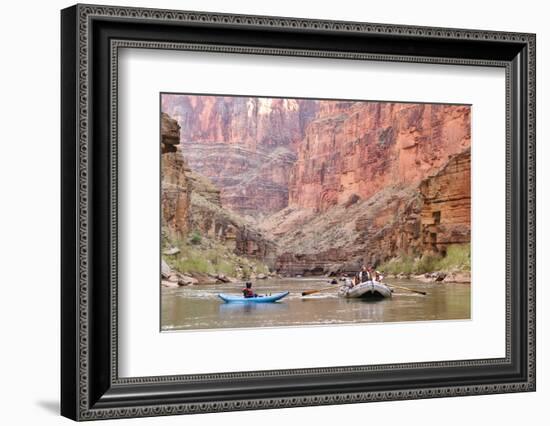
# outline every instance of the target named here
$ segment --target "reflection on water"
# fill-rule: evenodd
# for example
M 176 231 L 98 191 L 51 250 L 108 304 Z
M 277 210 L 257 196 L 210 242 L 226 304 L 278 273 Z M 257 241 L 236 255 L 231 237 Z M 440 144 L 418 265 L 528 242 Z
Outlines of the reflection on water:
M 226 314 L 238 315 L 242 312 L 243 313 L 253 313 L 257 315 L 275 315 L 282 310 L 287 310 L 289 305 L 282 303 L 220 303 L 219 307 L 219 311 L 221 315 L 223 314 L 228 315 Z
M 219 293 L 239 294 L 243 283 L 181 287 L 174 289 L 162 289 L 161 303 L 162 315 L 162 330 L 186 330 L 201 329 L 270 327 L 331 324 L 462 319 L 470 319 L 470 284 L 447 284 L 425 283 L 408 280 L 389 279 L 387 284 L 403 286 L 427 292 L 426 296 L 396 289 L 392 298 L 375 301 L 367 301 L 356 299 L 345 299 L 337 296 L 337 285 L 331 290 L 306 297 L 301 296 L 301 291 L 329 287 L 326 278 L 289 278 L 258 281 L 253 288 L 260 294 L 268 294 L 287 290 L 291 293 L 279 302 L 273 303 L 225 303 L 217 297 Z

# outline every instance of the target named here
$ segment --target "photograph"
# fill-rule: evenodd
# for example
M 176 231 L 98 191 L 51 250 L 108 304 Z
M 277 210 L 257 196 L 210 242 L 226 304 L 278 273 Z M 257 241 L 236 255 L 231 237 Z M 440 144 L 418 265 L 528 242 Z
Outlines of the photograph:
M 161 331 L 319 326 L 471 319 L 471 261 L 471 105 L 374 100 L 322 99 L 229 94 L 161 93 L 159 121 L 161 178 L 160 197 L 161 233 L 161 256 L 160 275 Z
M 49 18 L 42 9 L 34 32 L 51 38 L 52 50 L 27 46 L 34 55 L 21 55 L 20 36 L 13 45 L 26 69 L 60 55 L 48 75 L 35 81 L 19 71 L 6 89 L 13 92 L 14 135 L 7 138 L 9 189 L 24 201 L 16 202 L 15 220 L 28 212 L 24 226 L 4 220 L 16 238 L 7 250 L 27 266 L 10 260 L 13 288 L 20 290 L 22 271 L 57 272 L 61 292 L 40 283 L 32 286 L 33 312 L 49 311 L 59 344 L 33 370 L 37 411 L 46 409 L 76 421 L 155 417 L 181 423 L 169 416 L 210 414 L 200 419 L 270 424 L 281 420 L 274 410 L 294 408 L 296 422 L 326 411 L 328 424 L 361 416 L 366 406 L 371 421 L 392 419 L 427 426 L 458 412 L 457 424 L 471 423 L 489 406 L 500 424 L 518 424 L 536 417 L 548 396 L 536 385 L 549 383 L 536 336 L 547 335 L 545 318 L 537 319 L 537 302 L 546 298 L 536 287 L 536 260 L 547 255 L 544 216 L 545 167 L 538 168 L 537 77 L 547 75 L 540 49 L 550 34 L 542 13 L 529 5 L 494 14 L 495 4 L 446 10 L 402 2 L 359 5 L 293 3 L 291 8 L 275 2 L 270 10 L 253 1 L 249 7 L 203 0 L 180 11 L 167 4 L 104 5 L 90 4 L 61 5 Z M 36 330 L 36 314 L 29 323 L 7 328 L 35 349 L 57 340 L 39 327 L 36 340 L 21 338 L 21 330 Z M 51 90 L 59 90 L 59 108 L 29 109 L 29 99 L 57 99 Z M 20 293 L 3 297 L 14 309 L 9 318 L 21 320 Z M 29 149 L 21 142 L 22 128 L 38 132 L 37 142 Z M 37 164 L 20 165 L 23 154 L 37 157 Z M 60 136 L 60 150 L 47 143 L 56 131 Z M 32 410 L 16 403 L 13 418 Z M 16 376 L 6 389 L 28 384 Z M 31 250 L 39 263 L 29 270 Z M 38 223 L 41 231 L 20 234 Z M 27 191 L 15 179 L 29 181 Z

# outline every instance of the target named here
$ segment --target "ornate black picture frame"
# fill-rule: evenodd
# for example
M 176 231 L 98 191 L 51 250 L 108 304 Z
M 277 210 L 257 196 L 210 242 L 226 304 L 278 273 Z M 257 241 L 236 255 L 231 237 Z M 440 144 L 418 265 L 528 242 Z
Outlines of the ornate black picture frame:
M 61 301 L 62 338 L 61 414 L 75 420 L 84 420 L 256 409 L 528 391 L 535 391 L 535 35 L 531 34 L 254 16 L 83 5 L 76 5 L 61 12 L 62 84 L 62 268 Z M 117 51 L 121 47 L 188 50 L 366 60 L 503 67 L 506 73 L 506 203 L 506 351 L 505 358 L 362 366 L 327 366 L 323 368 L 154 377 L 118 378 L 117 353 L 117 84 Z

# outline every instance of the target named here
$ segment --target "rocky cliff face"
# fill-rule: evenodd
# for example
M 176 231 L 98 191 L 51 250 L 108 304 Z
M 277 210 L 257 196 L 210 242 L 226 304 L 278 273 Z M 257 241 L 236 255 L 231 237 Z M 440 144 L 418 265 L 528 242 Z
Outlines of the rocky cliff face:
M 223 206 L 231 209 L 241 215 L 258 218 L 258 215 L 268 215 L 287 206 L 288 202 L 288 178 L 296 158 L 295 154 L 283 147 L 277 148 L 271 150 L 261 147 L 253 151 L 245 147 L 221 143 L 214 144 L 186 143 L 182 148 L 189 163 L 194 169 L 207 176 L 221 191 L 221 200 Z
M 306 131 L 305 138 L 298 148 L 298 158 L 289 181 L 289 206 L 299 208 L 311 208 L 322 212 L 334 205 L 345 203 L 354 195 L 366 200 L 387 186 L 407 186 L 416 184 L 442 166 L 453 156 L 470 146 L 470 108 L 465 106 L 368 102 L 354 103 L 343 102 L 321 107 L 319 117 L 311 122 Z
M 470 148 L 450 160 L 446 166 L 435 175 L 422 181 L 419 187 L 423 202 L 421 212 L 422 234 L 422 243 L 424 251 L 430 251 L 438 253 L 444 253 L 447 247 L 452 244 L 462 244 L 470 242 L 471 217 L 471 197 L 470 172 L 471 159 Z
M 471 159 L 470 148 L 466 148 L 464 151 L 454 156 L 434 174 L 423 179 L 412 191 L 410 197 L 404 197 L 384 211 L 378 211 L 376 216 L 378 223 L 361 220 L 357 223 L 357 231 L 361 236 L 357 241 L 358 245 L 367 247 L 364 258 L 365 262 L 376 264 L 403 253 L 411 255 L 434 254 L 445 255 L 448 245 L 470 243 L 471 207 L 470 163 Z
M 318 102 L 314 100 L 269 98 L 226 96 L 176 95 L 163 94 L 161 102 L 163 111 L 167 113 L 177 121 L 181 128 L 180 138 L 181 142 L 221 143 L 244 146 L 254 151 L 257 147 L 276 147 L 280 146 L 289 147 L 294 150 L 303 137 L 306 125 L 315 115 L 318 108 Z
M 237 254 L 269 260 L 274 258 L 275 246 L 250 224 L 246 223 L 239 217 L 222 207 L 220 192 L 209 179 L 191 170 L 184 158 L 179 141 L 179 127 L 176 121 L 166 114 L 162 114 L 161 118 L 162 184 L 162 194 L 161 198 L 163 225 L 172 233 L 181 236 L 186 236 L 191 230 L 199 232 L 203 236 L 223 242 L 226 246 Z
M 390 188 L 380 192 L 367 200 L 358 199 L 354 202 L 337 205 L 323 212 L 312 209 L 298 209 L 290 207 L 280 212 L 263 225 L 267 233 L 275 231 L 274 236 L 280 249 L 276 268 L 280 273 L 299 274 L 303 275 L 335 272 L 339 271 L 348 272 L 358 271 L 362 263 L 377 263 L 398 254 L 409 243 L 419 242 L 420 230 L 419 218 L 420 202 L 418 191 L 413 188 L 400 189 Z
M 177 122 L 168 115 L 164 113 L 161 113 L 161 149 L 163 154 L 171 152 L 175 152 L 177 146 L 180 142 L 180 134 L 181 128 Z
M 415 185 L 403 187 L 388 187 L 381 190 L 367 200 L 352 196 L 346 203 L 336 205 L 324 211 L 319 211 L 315 208 L 301 208 L 289 207 L 273 216 L 263 224 L 265 231 L 272 234 L 280 249 L 275 268 L 281 273 L 296 274 L 312 274 L 357 271 L 361 264 L 377 264 L 402 254 L 418 256 L 427 253 L 444 254 L 449 245 L 470 242 L 470 148 L 466 149 L 453 157 L 438 170 Z
M 470 107 L 461 105 L 449 105 L 307 100 L 179 95 L 162 95 L 162 109 L 177 119 L 162 125 L 166 164 L 184 171 L 185 177 L 178 180 L 167 171 L 166 212 L 181 229 L 195 229 L 225 241 L 239 252 L 272 259 L 277 249 L 276 265 L 279 271 L 285 273 L 314 273 L 356 269 L 361 262 L 378 263 L 402 253 L 417 255 L 428 252 L 444 253 L 449 244 L 470 242 Z M 177 187 L 178 197 L 168 195 Z M 248 217 L 261 226 L 257 230 Z
M 165 224 L 176 233 L 181 235 L 185 234 L 189 231 L 190 223 L 191 183 L 188 177 L 190 170 L 187 165 L 177 147 L 179 143 L 179 127 L 176 121 L 163 113 L 161 116 L 161 150 L 162 154 L 161 181 L 161 206 L 163 223 Z
M 175 118 L 181 128 L 180 140 L 183 152 L 191 168 L 209 178 L 220 189 L 223 205 L 241 214 L 247 215 L 270 214 L 288 206 L 288 177 L 293 166 L 298 145 L 304 136 L 306 127 L 318 111 L 318 102 L 313 100 L 266 98 L 181 95 L 164 94 L 162 98 L 162 110 Z

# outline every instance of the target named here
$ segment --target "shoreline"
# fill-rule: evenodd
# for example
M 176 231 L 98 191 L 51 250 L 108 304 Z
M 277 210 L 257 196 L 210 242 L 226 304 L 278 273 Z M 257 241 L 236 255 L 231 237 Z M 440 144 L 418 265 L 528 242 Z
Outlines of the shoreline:
M 292 276 L 270 275 L 263 278 L 248 279 L 248 280 L 222 276 L 208 276 L 208 280 L 193 278 L 193 274 L 185 274 L 175 273 L 168 277 L 161 279 L 161 288 L 174 288 L 191 286 L 206 287 L 216 285 L 225 284 L 229 286 L 237 284 L 242 285 L 247 281 L 251 281 L 258 284 L 262 282 L 269 282 L 272 280 L 282 280 L 327 281 L 326 284 L 336 277 L 324 275 L 298 276 Z M 471 285 L 470 273 L 466 271 L 455 272 L 444 273 L 440 272 L 415 275 L 397 274 L 389 274 L 384 276 L 385 279 L 390 279 L 405 280 L 420 283 L 426 283 L 442 285 L 453 284 Z M 341 279 L 337 278 L 338 283 L 333 285 L 336 287 L 342 284 Z M 391 282 L 383 281 L 387 285 L 391 286 Z

